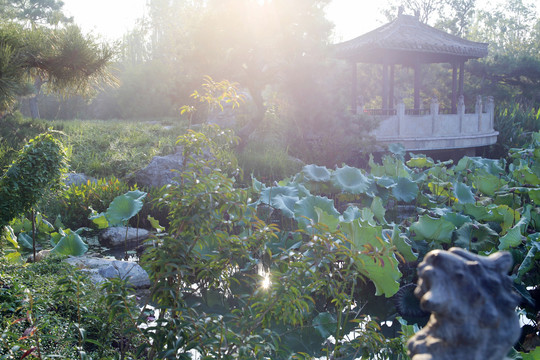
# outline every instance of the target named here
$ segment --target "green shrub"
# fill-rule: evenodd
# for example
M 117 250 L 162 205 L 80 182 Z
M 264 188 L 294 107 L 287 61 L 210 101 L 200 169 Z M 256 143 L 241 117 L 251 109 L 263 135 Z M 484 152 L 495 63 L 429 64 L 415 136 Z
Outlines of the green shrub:
M 92 221 L 88 219 L 92 209 L 101 212 L 105 211 L 110 203 L 115 197 L 125 193 L 137 187 L 131 187 L 126 183 L 114 177 L 104 179 L 100 179 L 96 182 L 87 181 L 89 182 L 79 185 L 72 185 L 56 196 L 51 197 L 42 211 L 50 218 L 55 218 L 59 215 L 64 226 L 69 228 L 92 227 L 94 226 Z
M 14 218 L 23 214 L 31 209 L 49 191 L 60 184 L 61 178 L 67 167 L 66 156 L 63 145 L 60 141 L 54 138 L 50 132 L 39 135 L 19 152 L 18 156 L 5 173 L 0 179 L 0 228 L 6 225 Z

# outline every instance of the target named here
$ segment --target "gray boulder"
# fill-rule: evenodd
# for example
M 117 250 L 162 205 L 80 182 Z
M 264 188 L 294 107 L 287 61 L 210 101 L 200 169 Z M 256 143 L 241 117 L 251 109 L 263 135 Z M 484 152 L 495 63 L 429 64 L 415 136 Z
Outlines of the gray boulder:
M 111 227 L 102 231 L 99 235 L 98 240 L 101 245 L 110 248 L 114 248 L 123 247 L 127 245 L 127 247 L 133 247 L 134 245 L 138 245 L 148 238 L 150 236 L 150 232 L 147 230 L 128 227 L 127 230 L 127 239 L 126 236 L 126 227 Z
M 183 170 L 183 160 L 182 151 L 175 152 L 177 153 L 164 156 L 155 156 L 148 165 L 144 168 L 135 172 L 135 173 L 131 175 L 131 180 L 140 186 L 157 187 L 161 187 L 167 184 L 175 183 L 174 178 L 178 177 L 178 171 Z
M 86 256 L 77 257 L 71 256 L 64 261 L 78 268 L 82 271 L 89 273 L 91 281 L 96 284 L 100 284 L 112 278 L 128 279 L 129 284 L 135 288 L 148 288 L 150 285 L 150 280 L 148 275 L 142 267 L 136 263 L 132 262 Z
M 86 184 L 89 180 L 92 183 L 96 183 L 97 179 L 93 177 L 85 175 L 84 173 L 67 173 L 65 178 L 64 181 L 65 185 L 69 186 L 73 185 L 77 186 L 82 184 Z

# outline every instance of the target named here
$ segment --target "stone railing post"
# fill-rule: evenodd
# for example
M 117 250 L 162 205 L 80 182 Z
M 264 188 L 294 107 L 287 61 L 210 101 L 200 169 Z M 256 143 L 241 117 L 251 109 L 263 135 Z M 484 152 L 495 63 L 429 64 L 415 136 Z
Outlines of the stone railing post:
M 465 112 L 464 96 L 462 95 L 460 95 L 458 99 L 457 109 L 457 113 L 459 116 L 459 133 L 462 133 L 463 131 L 463 120 Z
M 475 106 L 475 114 L 477 115 L 478 123 L 478 131 L 480 132 L 482 129 L 482 112 L 483 110 L 482 99 L 481 95 L 477 95 L 477 98 Z
M 494 118 L 495 108 L 494 99 L 492 96 L 488 96 L 487 99 L 486 109 L 488 116 L 490 127 L 490 129 L 488 130 L 493 131 L 494 129 Z
M 404 121 L 405 115 L 405 104 L 403 103 L 403 99 L 399 98 L 397 103 L 396 105 L 397 125 L 398 137 L 401 133 L 401 125 Z
M 437 97 L 433 97 L 430 106 L 430 112 L 432 119 L 432 125 L 431 134 L 434 134 L 435 132 L 435 127 L 436 121 L 438 117 L 439 113 L 439 103 Z

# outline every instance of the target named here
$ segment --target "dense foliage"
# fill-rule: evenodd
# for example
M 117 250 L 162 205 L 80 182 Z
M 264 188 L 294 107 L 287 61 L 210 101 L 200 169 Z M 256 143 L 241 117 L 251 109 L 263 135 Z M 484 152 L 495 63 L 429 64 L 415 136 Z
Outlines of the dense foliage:
M 59 185 L 63 174 L 66 170 L 66 156 L 63 144 L 50 133 L 44 133 L 33 139 L 20 151 L 17 157 L 0 179 L 0 229 L 12 220 L 28 211 L 42 199 L 44 195 Z

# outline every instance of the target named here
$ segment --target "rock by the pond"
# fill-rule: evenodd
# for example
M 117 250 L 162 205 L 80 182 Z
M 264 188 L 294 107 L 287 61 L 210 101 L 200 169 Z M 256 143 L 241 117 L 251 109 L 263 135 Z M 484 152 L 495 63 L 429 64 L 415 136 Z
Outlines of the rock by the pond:
M 140 186 L 155 187 L 162 187 L 168 184 L 175 184 L 179 183 L 175 179 L 179 177 L 179 173 L 184 170 L 184 160 L 182 147 L 177 146 L 174 154 L 163 156 L 155 156 L 146 167 L 133 173 L 128 176 L 129 181 Z M 211 152 L 204 148 L 202 158 L 209 159 L 212 157 Z
M 76 186 L 83 184 L 86 184 L 89 180 L 92 184 L 93 183 L 97 182 L 97 179 L 90 176 L 88 176 L 83 173 L 67 173 L 64 182 L 67 186 L 75 185 Z
M 132 174 L 131 180 L 140 186 L 161 187 L 167 184 L 174 183 L 174 178 L 178 177 L 178 171 L 183 170 L 183 157 L 181 151 L 170 155 L 154 157 L 146 167 Z
M 141 243 L 149 237 L 150 233 L 148 230 L 128 227 L 127 230 L 127 238 L 126 235 L 126 227 L 110 227 L 101 232 L 99 236 L 99 241 L 101 245 L 111 248 L 123 247 L 127 245 L 129 247 L 136 245 Z
M 76 257 L 71 256 L 64 261 L 89 273 L 91 281 L 97 284 L 103 283 L 108 279 L 114 278 L 129 279 L 129 284 L 135 288 L 146 288 L 150 286 L 150 282 L 149 277 L 145 270 L 139 265 L 133 262 L 85 256 Z

